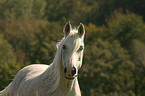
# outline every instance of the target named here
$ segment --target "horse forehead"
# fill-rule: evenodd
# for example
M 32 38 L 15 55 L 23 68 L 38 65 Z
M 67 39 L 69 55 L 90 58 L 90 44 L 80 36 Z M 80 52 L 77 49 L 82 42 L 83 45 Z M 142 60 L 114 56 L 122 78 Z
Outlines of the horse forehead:
M 69 36 L 69 38 L 67 38 L 66 43 L 73 45 L 72 44 L 76 41 L 74 40 L 78 39 L 73 36 Z
M 70 36 L 67 40 L 67 42 L 66 43 L 71 46 L 73 46 L 83 43 L 83 41 L 81 40 L 82 39 L 77 36 Z

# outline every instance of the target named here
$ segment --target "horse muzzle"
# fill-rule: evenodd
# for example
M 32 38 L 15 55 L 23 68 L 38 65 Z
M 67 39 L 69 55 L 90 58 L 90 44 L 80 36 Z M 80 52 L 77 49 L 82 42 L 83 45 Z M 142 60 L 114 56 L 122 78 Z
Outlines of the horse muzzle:
M 71 80 L 72 80 L 76 77 L 78 77 L 77 70 L 75 67 L 68 69 L 65 67 L 64 70 L 64 74 L 66 79 Z

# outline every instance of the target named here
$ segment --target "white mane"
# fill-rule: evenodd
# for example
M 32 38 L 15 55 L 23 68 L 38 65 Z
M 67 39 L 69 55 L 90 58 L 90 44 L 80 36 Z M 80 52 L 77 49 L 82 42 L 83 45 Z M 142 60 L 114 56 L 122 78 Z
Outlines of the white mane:
M 50 80 L 49 84 L 48 82 L 47 84 L 44 82 L 42 82 L 46 84 L 46 87 L 47 86 L 51 86 L 51 87 L 47 89 L 48 94 L 49 93 L 56 92 L 54 91 L 58 88 L 60 81 L 61 75 L 59 75 L 60 73 L 59 74 L 60 70 L 60 65 L 62 65 L 61 62 L 62 64 L 61 59 L 62 59 L 61 56 L 62 52 L 61 54 L 62 45 L 66 42 L 65 41 L 71 37 L 75 40 L 74 43 L 74 51 L 78 49 L 80 44 L 80 42 L 75 38 L 79 38 L 78 34 L 78 30 L 75 28 L 76 29 L 72 29 L 68 37 L 67 38 L 63 37 L 61 41 L 58 43 L 57 44 L 57 51 L 54 59 L 52 65 L 51 63 L 50 68 L 47 69 L 44 74 L 45 74 L 49 75 L 46 77 L 50 77 L 54 79 Z M 45 77 L 47 76 L 45 75 L 44 75 Z M 41 79 L 43 79 L 42 77 Z M 47 82 L 49 81 L 45 81 Z

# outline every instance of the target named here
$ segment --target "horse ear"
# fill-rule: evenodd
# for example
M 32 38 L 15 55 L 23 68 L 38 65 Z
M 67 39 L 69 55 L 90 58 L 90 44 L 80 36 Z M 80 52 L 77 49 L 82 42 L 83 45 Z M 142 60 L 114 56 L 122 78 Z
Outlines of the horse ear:
M 85 35 L 85 29 L 83 24 L 81 22 L 80 25 L 78 27 L 78 33 L 80 36 L 81 37 Z
M 64 35 L 66 38 L 69 34 L 72 27 L 71 26 L 70 21 L 66 23 L 63 30 L 64 34 Z

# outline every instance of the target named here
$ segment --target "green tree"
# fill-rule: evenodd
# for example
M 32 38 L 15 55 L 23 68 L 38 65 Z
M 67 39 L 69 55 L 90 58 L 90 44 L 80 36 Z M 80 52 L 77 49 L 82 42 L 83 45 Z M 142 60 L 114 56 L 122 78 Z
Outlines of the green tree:
M 36 18 L 38 19 L 45 18 L 43 17 L 45 13 L 44 14 L 44 10 L 46 6 L 46 1 L 44 0 L 28 0 L 30 1 L 26 0 L 20 0 L 22 1 L 18 0 L 1 0 L 0 3 L 0 11 L 1 9 L 0 13 L 1 13 L 0 17 L 1 19 L 8 18 L 14 18 L 29 19 L 36 19 Z
M 0 90 L 1 90 L 7 86 L 10 82 L 14 74 L 16 74 L 16 72 L 20 69 L 20 65 L 16 64 L 16 58 L 13 52 L 13 50 L 10 44 L 5 40 L 4 39 L 1 33 L 0 35 L 0 51 L 1 49 L 0 54 Z
M 104 41 L 100 39 L 99 39 L 92 43 L 94 43 L 94 44 L 86 45 L 86 49 L 83 68 L 82 71 L 80 78 L 81 87 L 83 91 L 83 95 L 86 96 L 97 96 L 95 95 L 104 96 L 102 95 L 111 96 L 126 96 L 131 95 L 131 96 L 135 93 L 133 93 L 134 89 L 133 88 L 134 84 L 133 75 L 135 75 L 131 72 L 134 71 L 134 67 L 135 67 L 134 63 L 131 61 L 131 57 L 125 49 L 121 47 L 119 41 L 114 41 L 109 43 L 108 41 Z
M 117 40 L 115 39 L 119 40 L 122 46 L 127 48 L 132 41 L 133 39 L 137 39 L 143 41 L 145 40 L 144 38 L 145 36 L 145 28 L 144 23 L 142 17 L 132 13 L 123 14 L 117 11 L 115 11 L 111 18 L 110 17 L 107 21 L 108 33 L 107 31 L 108 37 L 108 39 L 113 40 Z
M 107 31 L 108 33 L 108 28 L 107 27 L 103 25 L 103 26 L 98 27 L 95 25 L 91 23 L 89 25 L 85 27 L 86 29 L 86 36 L 85 43 L 89 44 L 87 43 L 92 44 L 93 44 L 95 40 L 96 42 L 98 38 L 106 40 L 108 37 Z
M 145 9 L 145 5 L 144 7 L 145 1 L 143 0 L 109 0 L 111 1 L 103 0 L 96 0 L 95 2 L 97 3 L 97 7 L 96 5 L 90 13 L 89 16 L 90 17 L 86 19 L 89 19 L 93 24 L 100 25 L 104 24 L 107 22 L 105 21 L 112 13 L 112 12 L 116 11 L 114 10 L 122 9 L 123 13 L 126 13 L 126 9 L 127 10 L 136 14 L 142 15 L 145 21 L 145 15 L 144 11 Z
M 30 52 L 29 51 L 31 43 L 32 41 L 33 43 L 34 35 L 36 28 L 33 22 L 28 20 L 16 19 L 14 18 L 9 20 L 10 19 L 1 20 L 1 24 L 0 25 L 2 28 L 0 31 L 0 33 L 2 33 L 3 34 L 5 39 L 11 44 L 14 50 L 15 56 L 16 54 L 16 59 L 17 63 L 23 64 L 27 64 L 30 63 L 29 57 L 28 57 Z
M 36 21 L 36 26 L 37 26 L 35 30 L 37 31 L 34 34 L 34 42 L 31 43 L 30 53 L 31 63 L 46 63 L 50 64 L 52 62 L 55 55 L 56 50 L 56 46 L 57 40 L 59 40 L 64 36 L 62 35 L 63 33 L 61 29 L 63 29 L 58 24 L 54 22 L 50 22 L 41 20 L 37 20 L 39 21 Z
M 95 1 L 95 0 L 90 1 L 88 0 L 76 0 L 78 1 L 74 0 L 54 0 L 56 1 L 52 0 L 47 0 L 47 4 L 45 17 L 47 17 L 48 21 L 55 22 L 53 21 L 58 22 L 58 20 L 61 24 L 65 22 L 66 23 L 67 21 L 71 21 L 73 24 L 77 24 L 81 22 L 86 23 L 91 21 L 86 17 L 90 17 L 91 16 L 87 14 L 90 14 L 91 10 L 93 10 L 97 4 Z

